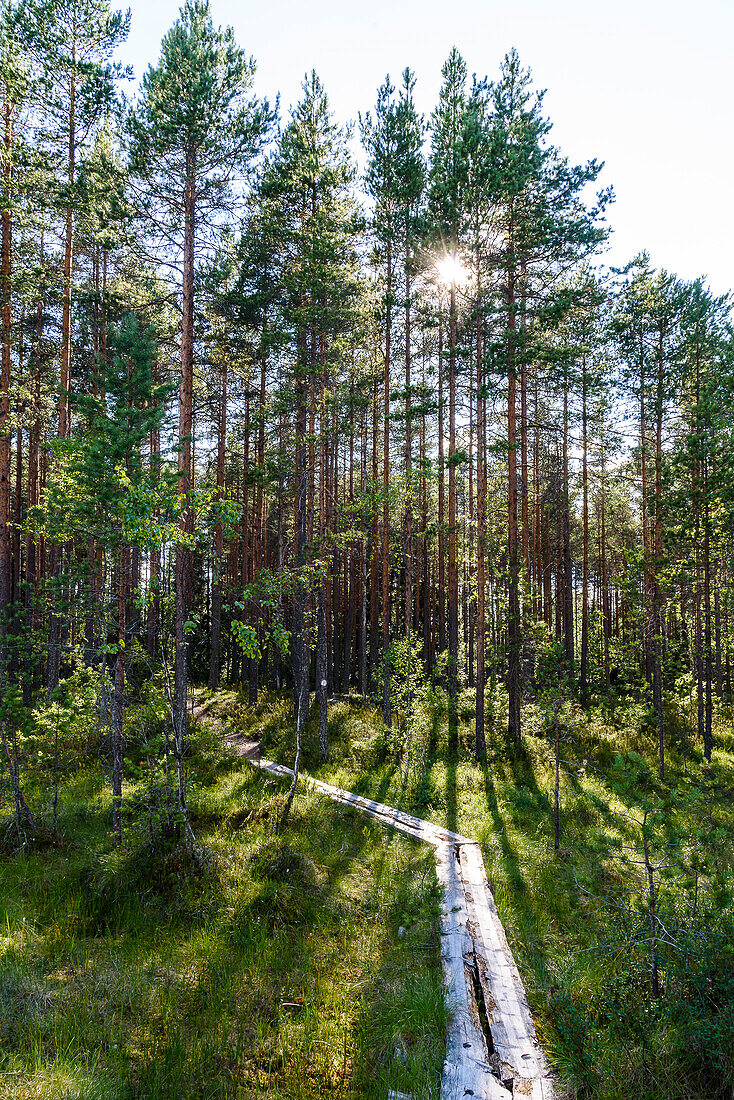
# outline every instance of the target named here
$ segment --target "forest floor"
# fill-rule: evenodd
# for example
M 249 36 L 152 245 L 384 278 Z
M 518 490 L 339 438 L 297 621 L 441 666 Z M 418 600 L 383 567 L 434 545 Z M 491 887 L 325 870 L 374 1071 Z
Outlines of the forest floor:
M 60 779 L 57 833 L 48 829 L 52 798 L 46 757 L 26 777 L 29 801 L 46 825 L 38 840 L 17 851 L 17 837 L 0 821 L 0 1099 L 5 1100 L 168 1100 L 267 1097 L 277 1100 L 385 1100 L 391 1088 L 421 1100 L 437 1097 L 447 1017 L 437 937 L 438 895 L 433 852 L 300 784 L 287 832 L 276 832 L 285 786 L 242 759 L 259 751 L 289 766 L 293 759 L 293 706 L 288 694 L 266 695 L 252 708 L 236 692 L 196 693 L 208 721 L 192 725 L 187 766 L 192 823 L 207 859 L 196 873 L 169 832 L 154 724 L 130 711 L 123 847 L 115 847 L 110 832 L 109 744 L 86 728 L 52 768 Z M 526 988 L 540 1039 L 555 1071 L 559 1097 L 583 1100 L 731 1100 L 734 1077 L 734 736 L 731 715 L 717 716 L 713 759 L 706 765 L 682 707 L 666 714 L 666 778 L 657 779 L 655 732 L 645 707 L 630 701 L 584 714 L 574 704 L 525 706 L 522 752 L 506 745 L 502 693 L 489 697 L 488 753 L 481 766 L 472 760 L 472 697 L 462 695 L 454 746 L 448 749 L 445 697 L 439 689 L 425 694 L 409 719 L 397 709 L 392 733 L 386 736 L 378 710 L 354 696 L 329 703 L 330 762 L 319 764 L 316 708 L 305 731 L 303 767 L 313 775 L 479 840 L 493 894 Z M 553 805 L 555 728 L 560 748 L 560 847 L 554 851 Z
M 539 1036 L 559 1082 L 559 1095 L 600 1100 L 730 1100 L 734 1083 L 734 865 L 734 734 L 730 715 L 720 715 L 710 767 L 693 741 L 681 712 L 668 713 L 667 770 L 664 783 L 657 776 L 655 737 L 648 712 L 632 703 L 585 715 L 571 703 L 557 709 L 525 707 L 523 752 L 511 752 L 506 743 L 501 698 L 495 701 L 485 764 L 473 762 L 471 708 L 464 699 L 454 752 L 447 749 L 445 708 L 435 701 L 423 705 L 406 730 L 405 716 L 397 714 L 392 736 L 385 737 L 378 711 L 355 697 L 334 701 L 329 708 L 330 759 L 320 766 L 315 711 L 305 733 L 303 767 L 314 777 L 405 810 L 479 840 L 495 900 L 527 990 Z M 244 739 L 257 740 L 268 757 L 292 765 L 292 704 L 287 694 L 267 696 L 253 709 L 229 692 L 208 701 Z M 560 790 L 560 847 L 554 851 L 554 720 L 559 722 Z M 650 874 L 656 910 L 651 922 Z
M 61 782 L 57 833 L 17 853 L 7 832 L 0 856 L 0 1096 L 5 1100 L 168 1100 L 267 1097 L 277 1100 L 311 1100 L 328 1096 L 384 1100 L 391 1088 L 425 1100 L 438 1096 L 446 1020 L 437 933 L 438 897 L 433 852 L 301 786 L 286 835 L 275 832 L 284 785 L 244 763 L 253 744 L 227 744 L 219 730 L 198 725 L 192 733 L 188 770 L 192 823 L 206 855 L 206 870 L 195 874 L 183 861 L 180 841 L 165 838 L 157 790 L 141 780 L 125 783 L 126 842 L 117 850 L 109 832 L 111 801 L 108 777 L 94 755 Z M 42 793 L 29 788 L 31 802 L 37 806 Z

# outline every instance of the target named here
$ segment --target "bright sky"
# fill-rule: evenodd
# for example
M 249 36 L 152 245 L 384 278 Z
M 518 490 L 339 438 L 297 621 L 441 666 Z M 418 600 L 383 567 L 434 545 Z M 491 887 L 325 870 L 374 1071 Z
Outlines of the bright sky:
M 452 44 L 458 46 L 472 74 L 496 76 L 503 54 L 514 44 L 539 87 L 547 88 L 546 111 L 554 125 L 551 137 L 574 162 L 594 157 L 607 163 L 601 183 L 613 185 L 617 198 L 609 218 L 615 230 L 608 262 L 620 264 L 645 247 L 655 263 L 690 279 L 705 274 L 717 294 L 734 287 L 734 219 L 734 129 L 732 113 L 732 64 L 734 37 L 734 0 L 424 0 L 370 0 L 356 7 L 343 0 L 211 0 L 215 21 L 233 25 L 238 41 L 257 61 L 256 91 L 272 100 L 279 91 L 284 109 L 298 100 L 304 73 L 314 67 L 325 86 L 337 119 L 347 120 L 372 107 L 377 87 L 389 72 L 395 84 L 406 64 L 417 72 L 417 106 L 429 115 L 440 85 L 440 68 Z M 130 0 L 133 28 L 121 57 L 134 66 L 136 79 L 158 55 L 160 38 L 177 16 L 180 0 Z

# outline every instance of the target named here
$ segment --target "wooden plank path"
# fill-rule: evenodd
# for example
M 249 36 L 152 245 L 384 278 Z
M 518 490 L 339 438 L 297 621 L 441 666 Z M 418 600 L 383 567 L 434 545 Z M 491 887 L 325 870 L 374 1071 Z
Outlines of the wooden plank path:
M 508 1100 L 512 1094 L 535 1100 L 552 1100 L 554 1093 L 545 1058 L 538 1042 L 525 992 L 488 884 L 479 843 L 405 812 L 336 787 L 304 774 L 303 780 L 339 803 L 361 810 L 382 823 L 432 845 L 436 851 L 437 877 L 444 890 L 441 918 L 442 963 L 451 1012 L 440 1100 L 460 1100 L 473 1096 L 481 1100 Z M 292 769 L 248 755 L 249 762 L 279 778 L 292 778 Z

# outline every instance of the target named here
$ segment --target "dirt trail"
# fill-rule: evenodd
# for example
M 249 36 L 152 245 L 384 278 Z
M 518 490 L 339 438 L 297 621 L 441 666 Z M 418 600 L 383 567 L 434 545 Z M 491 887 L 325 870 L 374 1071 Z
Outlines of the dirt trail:
M 260 742 L 249 739 L 223 723 L 220 717 L 209 712 L 207 704 L 202 704 L 196 697 L 191 713 L 199 721 L 220 732 L 228 744 L 232 746 L 237 754 L 245 758 L 255 765 L 261 758 L 262 754 Z

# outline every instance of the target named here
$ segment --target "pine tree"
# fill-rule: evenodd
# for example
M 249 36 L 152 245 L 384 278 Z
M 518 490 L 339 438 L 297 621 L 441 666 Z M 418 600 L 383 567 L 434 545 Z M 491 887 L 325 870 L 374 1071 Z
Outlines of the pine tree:
M 466 107 L 466 63 L 454 47 L 441 70 L 443 79 L 438 103 L 431 120 L 431 152 L 429 206 L 428 213 L 434 245 L 439 255 L 439 271 L 448 284 L 449 304 L 449 447 L 447 459 L 448 471 L 448 571 L 447 594 L 448 616 L 448 673 L 450 738 L 453 743 L 457 735 L 457 715 L 459 644 L 459 598 L 457 492 L 456 484 L 458 459 L 456 441 L 457 405 L 457 284 L 462 268 L 460 255 L 465 227 L 463 139 Z
M 384 344 L 383 391 L 382 562 L 382 582 L 383 720 L 386 730 L 391 727 L 390 624 L 391 620 L 390 563 L 390 444 L 394 310 L 397 298 L 397 269 L 402 249 L 405 293 L 405 446 L 406 510 L 404 518 L 406 576 L 405 627 L 409 634 L 412 614 L 410 478 L 411 468 L 410 424 L 411 354 L 411 280 L 415 261 L 413 255 L 417 239 L 419 203 L 423 191 L 425 171 L 422 154 L 422 125 L 413 103 L 414 75 L 406 68 L 399 97 L 395 99 L 395 89 L 388 76 L 378 91 L 374 118 L 368 113 L 361 121 L 362 140 L 369 157 L 365 182 L 374 204 L 372 231 L 376 247 L 374 258 L 384 271 L 381 318 Z
M 141 326 L 136 316 L 129 316 L 110 332 L 110 355 L 97 360 L 95 373 L 86 390 L 72 394 L 71 406 L 83 420 L 84 431 L 57 444 L 57 460 L 39 510 L 34 517 L 36 530 L 60 544 L 83 545 L 87 540 L 103 547 L 113 574 L 111 612 L 116 649 L 111 717 L 113 752 L 113 829 L 119 840 L 122 835 L 121 807 L 123 755 L 124 659 L 128 638 L 127 607 L 132 594 L 131 553 L 134 547 L 147 547 L 156 536 L 148 511 L 152 494 L 157 493 L 154 475 L 143 462 L 142 451 L 153 430 L 161 426 L 170 387 L 156 385 L 152 377 L 157 344 L 152 329 Z
M 111 10 L 108 0 L 32 0 L 24 12 L 23 26 L 27 48 L 38 64 L 38 85 L 45 123 L 41 137 L 59 171 L 58 201 L 64 217 L 64 237 L 61 365 L 59 387 L 59 438 L 66 438 L 70 429 L 68 403 L 71 384 L 71 315 L 77 173 L 80 151 L 100 120 L 112 109 L 115 99 L 115 81 L 122 71 L 111 59 L 114 51 L 126 40 L 131 14 Z
M 663 436 L 677 390 L 676 367 L 679 318 L 683 302 L 683 287 L 667 272 L 653 273 L 647 255 L 643 254 L 633 260 L 619 296 L 613 323 L 615 337 L 625 363 L 623 375 L 635 398 L 638 411 L 641 532 L 643 566 L 644 636 L 643 644 L 645 675 L 650 682 L 657 727 L 660 777 L 664 778 L 665 762 L 663 706 L 663 644 L 662 621 L 664 604 L 663 569 Z
M 508 555 L 507 680 L 509 700 L 508 737 L 516 749 L 520 749 L 522 684 L 521 679 L 522 622 L 520 588 L 522 569 L 522 550 L 518 520 L 518 462 L 517 387 L 525 354 L 522 314 L 525 302 L 534 301 L 536 317 L 552 319 L 560 308 L 568 308 L 570 301 L 564 290 L 557 294 L 558 278 L 595 249 L 606 234 L 600 222 L 610 193 L 600 193 L 593 208 L 587 209 L 582 198 L 583 189 L 597 178 L 602 166 L 593 160 L 582 166 L 571 166 L 546 139 L 551 125 L 542 115 L 542 94 L 532 92 L 530 73 L 523 69 L 515 50 L 504 58 L 499 80 L 492 85 L 493 115 L 491 160 L 494 168 L 491 184 L 495 226 L 501 240 L 494 259 L 503 279 L 499 310 L 503 330 L 498 347 L 499 361 L 507 381 L 507 551 Z M 573 640 L 567 623 L 567 643 Z
M 296 708 L 296 774 L 300 755 L 300 741 L 308 710 L 309 664 L 306 607 L 310 592 L 316 604 L 316 695 L 319 707 L 319 744 L 322 760 L 328 756 L 327 705 L 329 671 L 327 596 L 332 569 L 327 508 L 331 411 L 336 400 L 335 377 L 349 339 L 357 298 L 355 243 L 361 225 L 358 211 L 350 192 L 355 173 L 346 144 L 346 134 L 333 121 L 325 91 L 314 71 L 304 80 L 303 95 L 282 135 L 278 149 L 262 183 L 262 193 L 274 222 L 276 238 L 287 263 L 283 264 L 282 312 L 284 325 L 291 335 L 289 377 L 294 440 L 295 534 L 295 577 L 291 632 L 291 652 Z
M 720 626 L 721 604 L 726 608 L 731 604 L 731 574 L 725 588 L 721 574 L 723 562 L 730 556 L 730 536 L 733 508 L 734 439 L 729 411 L 734 387 L 732 370 L 733 350 L 729 326 L 730 298 L 714 296 L 699 279 L 686 288 L 680 322 L 680 341 L 678 351 L 681 421 L 671 460 L 672 485 L 664 495 L 665 530 L 672 532 L 679 557 L 678 568 L 685 586 L 692 589 L 690 636 L 691 672 L 696 695 L 696 726 L 708 762 L 713 750 L 714 684 L 721 695 L 723 686 L 721 671 L 715 676 L 715 661 L 721 662 L 722 634 Z M 724 629 L 726 666 L 730 671 L 730 642 Z M 688 617 L 682 607 L 682 619 Z
M 487 413 L 486 408 L 487 371 L 485 361 L 486 299 L 485 276 L 488 263 L 489 237 L 491 222 L 491 148 L 490 107 L 487 84 L 474 79 L 464 115 L 462 137 L 463 187 L 467 226 L 467 242 L 472 262 L 475 356 L 477 500 L 476 549 L 477 560 L 476 581 L 476 603 L 475 752 L 478 760 L 486 753 L 485 725 L 486 601 L 487 499 L 486 432 Z
M 108 0 L 32 0 L 25 9 L 21 26 L 24 44 L 35 64 L 36 91 L 42 124 L 38 143 L 45 148 L 55 176 L 54 203 L 63 219 L 63 250 L 61 340 L 58 397 L 58 435 L 60 439 L 68 438 L 71 428 L 69 403 L 72 386 L 72 321 L 74 258 L 76 239 L 76 217 L 79 211 L 78 176 L 79 156 L 101 120 L 115 105 L 115 81 L 121 74 L 120 67 L 111 60 L 115 50 L 126 39 L 129 27 L 129 15 L 111 9 Z M 47 685 L 49 694 L 58 683 L 61 663 L 62 620 L 59 606 L 64 548 L 55 545 L 51 550 L 50 574 L 52 579 L 47 670 Z
M 413 435 L 412 316 L 414 308 L 413 280 L 418 266 L 419 233 L 422 216 L 421 206 L 426 182 L 426 168 L 422 151 L 424 132 L 423 120 L 417 113 L 413 98 L 416 77 L 407 67 L 403 73 L 397 109 L 397 136 L 398 218 L 403 250 L 405 379 L 404 407 L 405 429 L 405 505 L 403 523 L 403 551 L 405 578 L 404 624 L 408 643 L 407 653 L 412 654 L 410 642 L 415 614 L 415 557 L 413 541 L 413 505 L 415 494 L 413 479 Z
M 236 44 L 231 28 L 219 29 L 214 26 L 208 0 L 187 0 L 176 22 L 163 39 L 159 62 L 144 74 L 141 99 L 129 118 L 131 170 L 139 181 L 141 208 L 151 231 L 160 234 L 164 250 L 181 275 L 182 316 L 180 349 L 179 444 L 179 492 L 186 501 L 192 487 L 192 421 L 195 304 L 194 299 L 194 274 L 197 252 L 204 245 L 203 230 L 231 207 L 234 181 L 256 158 L 272 118 L 268 105 L 250 96 L 255 64 Z M 187 682 L 187 622 L 192 603 L 192 564 L 189 549 L 181 544 L 176 555 L 175 694 L 176 724 L 182 737 L 185 723 Z M 193 511 L 188 507 L 182 511 L 182 534 L 193 532 Z
M 0 174 L 2 193 L 0 224 L 0 326 L 1 338 L 0 361 L 0 695 L 6 689 L 9 667 L 8 639 L 12 609 L 12 580 L 13 560 L 11 518 L 11 427 L 10 422 L 11 378 L 13 347 L 13 226 L 17 184 L 14 162 L 17 142 L 16 132 L 19 110 L 28 93 L 28 73 L 17 40 L 16 13 L 9 4 L 4 4 L 0 11 L 1 102 L 2 124 L 2 168 Z
M 0 497 L 0 704 L 5 712 L 0 717 L 0 740 L 11 783 L 18 835 L 22 835 L 24 828 L 35 830 L 35 820 L 27 804 L 23 790 L 20 759 L 14 728 L 12 700 L 8 692 L 10 672 L 13 664 L 9 647 L 17 647 L 17 639 L 12 639 L 14 558 L 17 566 L 19 553 L 13 553 L 11 494 L 11 383 L 14 337 L 13 312 L 13 234 L 18 190 L 15 162 L 20 107 L 28 96 L 28 76 L 26 60 L 19 46 L 17 30 L 17 13 L 11 4 L 5 2 L 0 9 L 0 109 L 2 120 L 2 166 L 0 170 Z
M 395 298 L 395 254 L 397 250 L 399 229 L 398 126 L 397 108 L 394 98 L 395 89 L 388 77 L 378 91 L 374 122 L 368 113 L 362 123 L 362 140 L 369 157 L 366 178 L 367 189 L 375 204 L 374 219 L 376 250 L 375 260 L 384 267 L 384 292 L 382 296 L 381 320 L 384 337 L 383 370 L 383 446 L 381 546 L 382 602 L 382 688 L 383 722 L 386 730 L 392 726 L 391 702 L 390 641 L 391 601 L 390 584 L 390 531 L 389 508 L 390 474 L 390 417 L 393 332 L 393 313 Z M 377 617 L 376 593 L 373 597 L 373 617 Z

